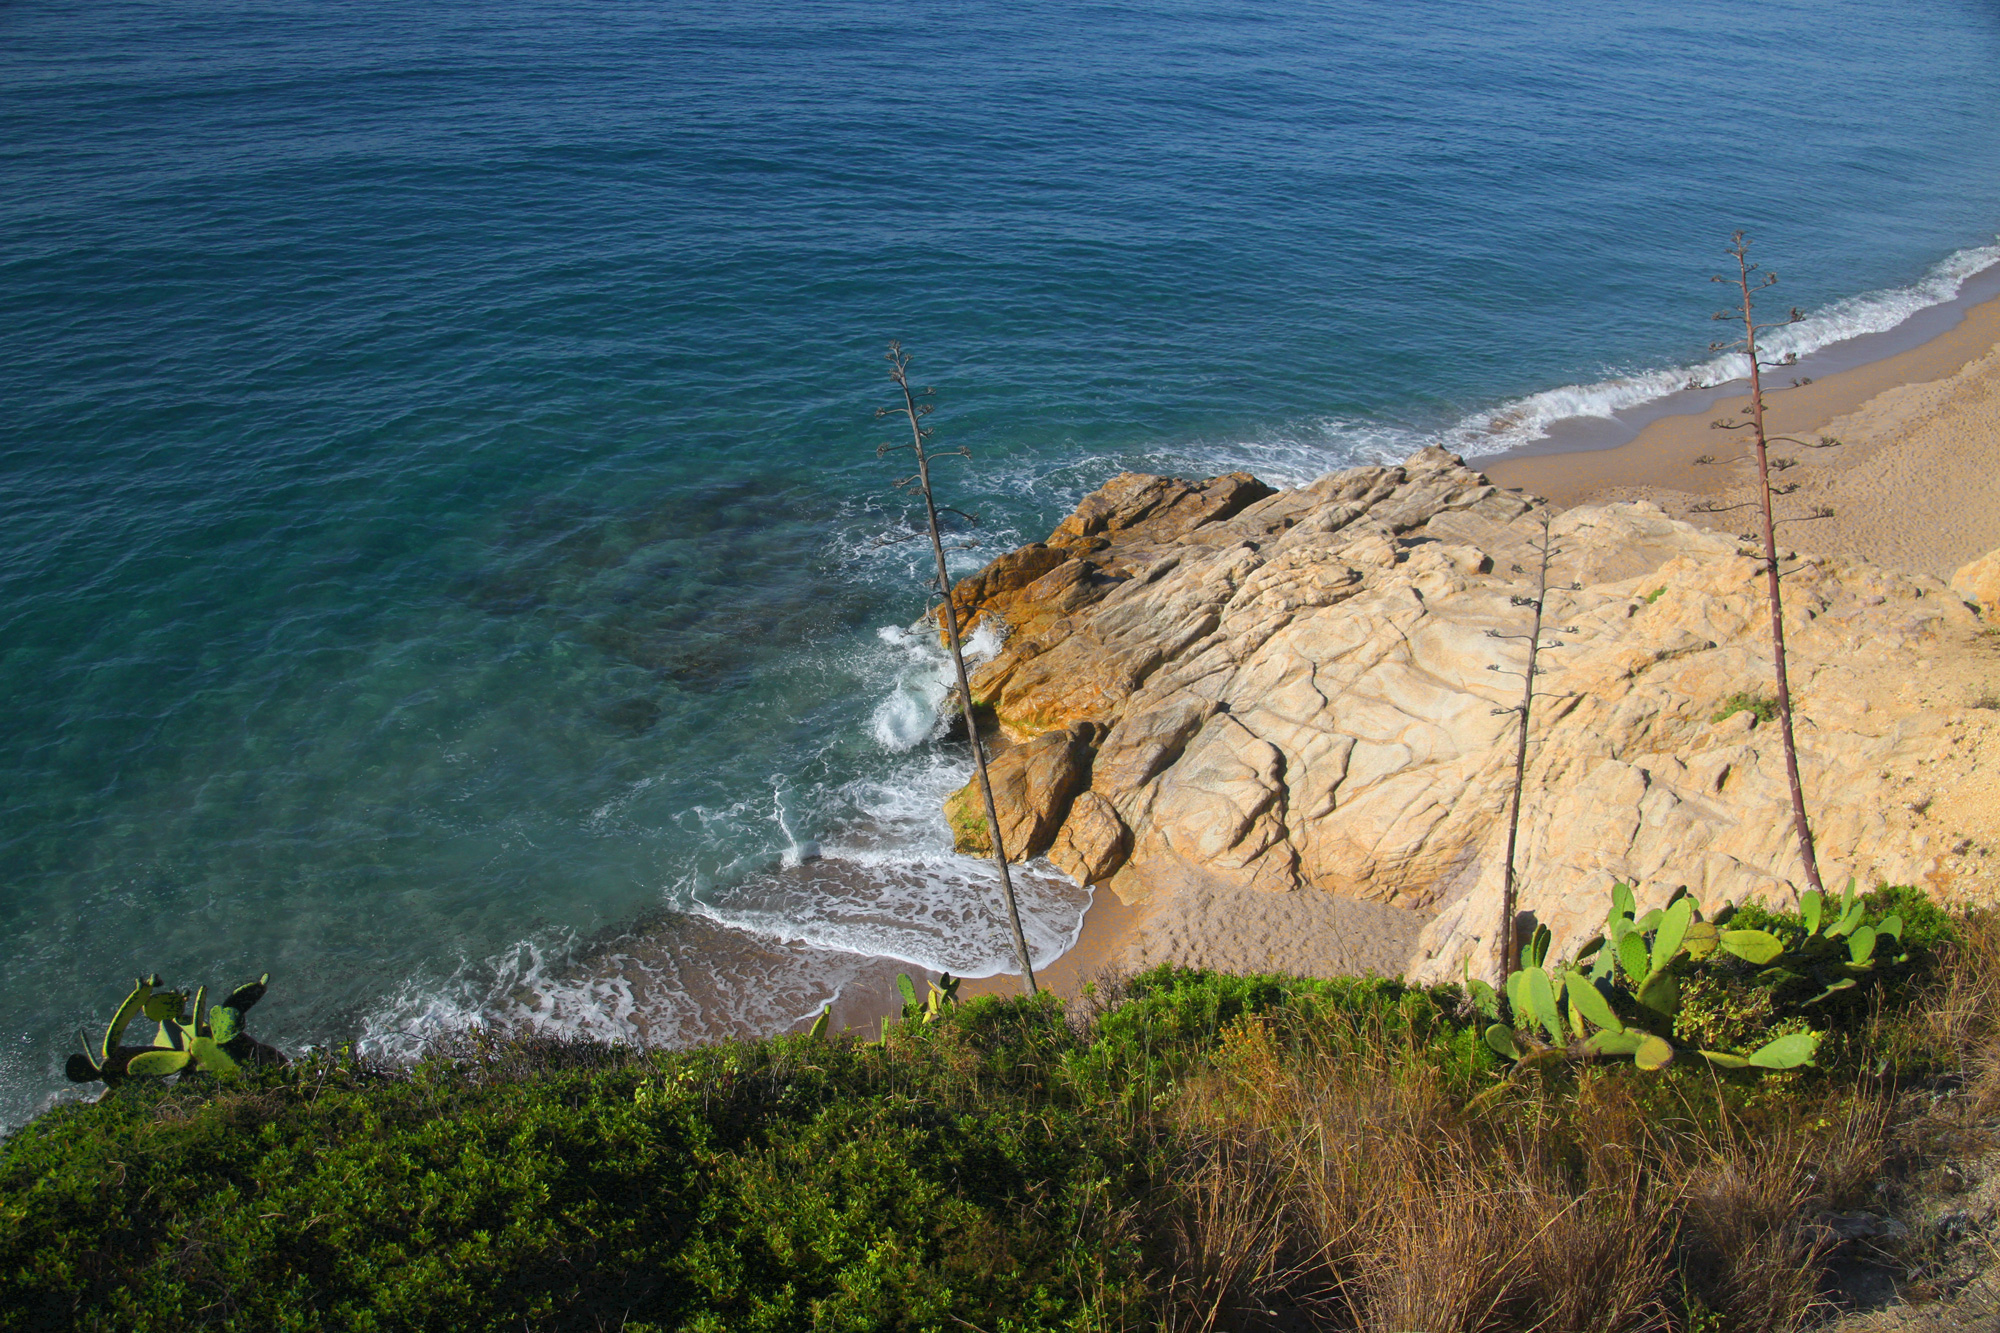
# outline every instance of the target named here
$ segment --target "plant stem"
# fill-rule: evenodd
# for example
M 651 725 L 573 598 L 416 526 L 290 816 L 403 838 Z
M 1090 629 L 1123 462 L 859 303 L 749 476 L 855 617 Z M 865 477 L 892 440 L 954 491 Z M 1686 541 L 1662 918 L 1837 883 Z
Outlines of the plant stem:
M 1746 331 L 1745 350 L 1749 358 L 1755 450 L 1759 474 L 1759 497 L 1774 658 L 1777 706 L 1799 852 L 1810 890 L 1824 893 L 1803 796 L 1796 752 L 1784 636 L 1780 570 L 1775 540 L 1770 471 L 1751 288 L 1748 281 L 1747 244 L 1738 232 L 1732 252 L 1738 260 L 1742 311 Z
M 991 785 L 987 763 L 979 733 L 962 647 L 958 622 L 929 474 L 923 431 L 906 373 L 907 358 L 892 348 L 892 376 L 904 398 L 906 414 L 911 426 L 919 481 L 926 510 L 929 535 L 936 566 L 938 586 L 942 594 L 949 648 L 955 670 L 959 695 L 988 823 L 989 833 L 1016 956 L 1026 992 L 1031 995 L 1039 991 L 1021 923 Z
M 1515 761 L 1508 835 L 1503 874 L 1502 919 L 1500 929 L 1500 974 L 1503 979 L 1514 969 L 1516 957 L 1517 894 L 1515 864 L 1519 822 L 1525 779 L 1525 772 L 1534 685 L 1548 587 L 1547 576 L 1550 557 L 1549 520 L 1545 515 L 1542 523 L 1543 539 L 1532 630 L 1530 637 Z

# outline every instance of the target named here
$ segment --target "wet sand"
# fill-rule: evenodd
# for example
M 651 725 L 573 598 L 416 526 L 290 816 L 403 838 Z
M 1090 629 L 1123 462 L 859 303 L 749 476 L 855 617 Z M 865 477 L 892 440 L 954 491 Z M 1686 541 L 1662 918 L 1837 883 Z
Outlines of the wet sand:
M 1037 973 L 1037 984 L 1069 999 L 1079 995 L 1087 984 L 1129 973 L 1132 967 L 1123 959 L 1126 944 L 1151 914 L 1147 907 L 1129 905 L 1105 886 L 1097 886 L 1076 942 L 1066 953 Z M 1023 990 L 1018 974 L 1003 974 L 965 982 L 960 992 L 962 999 L 982 995 L 1018 996 Z

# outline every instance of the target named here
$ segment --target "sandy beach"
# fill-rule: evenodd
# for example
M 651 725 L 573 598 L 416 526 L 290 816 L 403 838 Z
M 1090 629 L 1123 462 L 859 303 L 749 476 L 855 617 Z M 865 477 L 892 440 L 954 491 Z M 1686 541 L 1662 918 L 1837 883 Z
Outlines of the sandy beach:
M 1101 886 L 1096 890 L 1076 943 L 1064 955 L 1038 973 L 1038 984 L 1068 998 L 1076 996 L 1087 985 L 1103 978 L 1129 973 L 1133 967 L 1124 959 L 1125 947 L 1149 915 L 1145 908 L 1128 905 L 1114 893 Z M 1012 973 L 965 981 L 960 994 L 965 998 L 983 995 L 1015 996 L 1021 992 L 1020 978 Z
M 1399 975 L 1427 916 L 1379 903 L 1319 894 L 1272 894 L 1218 882 L 1142 885 L 1126 874 L 1097 887 L 1075 946 L 1038 975 L 1038 983 L 1064 996 L 1075 996 L 1087 983 L 1131 974 L 1167 962 L 1239 973 L 1272 972 L 1299 974 Z M 966 982 L 962 995 L 1015 994 L 1020 989 L 1017 976 L 1002 975 Z
M 1781 543 L 1804 552 L 1857 555 L 1887 566 L 1948 579 L 1956 568 L 2000 545 L 2000 298 L 1971 307 L 1956 327 L 1912 349 L 1794 387 L 1790 371 L 1766 372 L 1767 425 L 1772 434 L 1815 443 L 1824 435 L 1842 442 L 1838 447 L 1773 446 L 1773 456 L 1798 460 L 1773 480 L 1797 487 L 1778 503 Z M 1754 466 L 1745 432 L 1711 428 L 1713 420 L 1743 421 L 1748 405 L 1747 380 L 1708 411 L 1656 419 L 1625 445 L 1600 451 L 1538 454 L 1469 460 L 1499 484 L 1546 497 L 1561 506 L 1616 500 L 1651 500 L 1675 516 L 1724 533 L 1750 530 L 1753 501 Z M 1721 513 L 1694 512 L 1703 503 L 1725 506 Z M 1822 508 L 1834 511 L 1828 519 L 1807 517 Z

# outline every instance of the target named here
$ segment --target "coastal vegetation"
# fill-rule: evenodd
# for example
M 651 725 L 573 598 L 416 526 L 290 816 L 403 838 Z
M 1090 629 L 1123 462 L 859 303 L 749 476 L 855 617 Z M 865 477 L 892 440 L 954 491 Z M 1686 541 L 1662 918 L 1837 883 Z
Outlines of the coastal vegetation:
M 78 1034 L 85 1051 L 69 1057 L 65 1074 L 73 1083 L 102 1082 L 111 1090 L 128 1078 L 160 1078 L 186 1072 L 231 1077 L 246 1063 L 283 1063 L 283 1055 L 250 1035 L 244 1026 L 246 1013 L 268 992 L 268 974 L 236 987 L 216 1006 L 205 1006 L 206 988 L 198 986 L 191 999 L 188 993 L 162 990 L 158 974 L 135 980 L 132 990 L 114 1012 L 101 1039 L 93 1045 L 87 1035 Z M 158 1024 L 153 1040 L 147 1045 L 126 1044 L 122 1038 L 132 1023 L 142 1017 Z
M 1805 1019 L 1808 1011 L 1837 999 L 1853 1004 L 1892 973 L 1909 965 L 1904 911 L 1919 923 L 1914 933 L 1932 941 L 1946 934 L 1941 912 L 1915 889 L 1887 889 L 1858 898 L 1851 883 L 1837 902 L 1807 890 L 1796 921 L 1782 921 L 1769 913 L 1726 910 L 1714 922 L 1703 918 L 1696 900 L 1682 889 L 1663 907 L 1638 915 L 1630 887 L 1615 885 L 1604 931 L 1585 943 L 1568 966 L 1547 958 L 1552 935 L 1539 926 L 1500 991 L 1468 976 L 1467 986 L 1476 1008 L 1493 1021 L 1484 1038 L 1497 1054 L 1522 1062 L 1564 1055 L 1579 1058 L 1630 1057 L 1640 1069 L 1659 1070 L 1677 1057 L 1676 1040 L 1718 1068 L 1784 1070 L 1811 1064 L 1824 1034 Z M 1710 1005 L 1684 1008 L 1690 994 L 1702 994 Z
M 1948 919 L 1909 890 L 1859 899 L 1863 914 L 1902 913 L 1905 960 L 1812 1011 L 1816 1062 L 1773 1073 L 1680 1060 L 1650 1073 L 1628 1060 L 1506 1061 L 1491 1048 L 1473 996 L 1385 980 L 1245 977 L 1167 968 L 1094 987 L 1068 1005 L 1051 995 L 963 1002 L 939 986 L 875 1041 L 821 1032 L 667 1053 L 543 1037 L 501 1042 L 468 1034 L 403 1067 L 325 1051 L 227 1079 L 129 1080 L 102 1102 L 61 1105 L 15 1133 L 0 1150 L 0 1324 L 19 1329 L 1052 1329 L 1305 1327 L 1347 1329 L 1795 1329 L 1832 1310 L 1835 1275 L 1865 1259 L 1950 1288 L 1955 1237 L 1913 1218 L 1898 1245 L 1841 1238 L 1897 1234 L 1887 1215 L 1911 1185 L 1987 1143 L 2000 1099 L 2000 927 L 1990 915 Z M 1722 985 L 1687 980 L 1680 1019 L 1753 1037 L 1798 1019 L 1780 986 L 1742 961 Z M 1746 908 L 1731 925 L 1799 949 L 1826 929 L 1796 915 Z
M 1777 706 L 1774 699 L 1745 690 L 1732 693 L 1723 700 L 1711 718 L 1712 722 L 1720 723 L 1739 713 L 1748 713 L 1757 722 L 1770 722 L 1777 716 Z

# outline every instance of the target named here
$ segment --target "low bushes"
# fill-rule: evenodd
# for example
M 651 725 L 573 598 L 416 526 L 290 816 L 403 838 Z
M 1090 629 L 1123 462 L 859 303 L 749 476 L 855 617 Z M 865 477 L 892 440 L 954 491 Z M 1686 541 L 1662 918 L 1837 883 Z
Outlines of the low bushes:
M 1368 1329 L 1791 1329 L 1824 1308 L 1816 1211 L 1869 1205 L 1877 1176 L 1909 1152 L 1894 1094 L 1917 1079 L 1999 1107 L 1997 932 L 1986 921 L 1843 1021 L 1853 1059 L 1767 1078 L 1679 1063 L 1656 1073 L 1585 1061 L 1512 1069 L 1484 1045 L 1479 1018 L 1456 990 L 1155 970 L 1067 1008 L 1049 998 L 975 1001 L 891 1030 L 886 1045 L 792 1037 L 668 1054 L 549 1040 L 459 1046 L 406 1069 L 320 1055 L 225 1086 L 126 1086 L 102 1104 L 59 1107 L 0 1146 L 0 1327 L 107 1329 L 1082 1329 L 1280 1326 Z
M 890 1048 L 791 1038 L 658 1057 L 577 1043 L 455 1051 L 398 1072 L 344 1058 L 309 1059 L 228 1092 L 129 1088 L 105 1104 L 59 1108 L 15 1135 L 0 1166 L 0 1275 L 10 1327 L 340 1329 L 943 1327 L 955 1316 L 1019 1327 L 1085 1327 L 1119 1320 L 1141 1294 L 1136 1253 L 1106 1221 L 1110 1197 L 1131 1192 L 1127 1144 L 1098 1121 L 1042 1092 L 1052 1062 L 1075 1042 L 1055 1005 L 985 1003 Z

